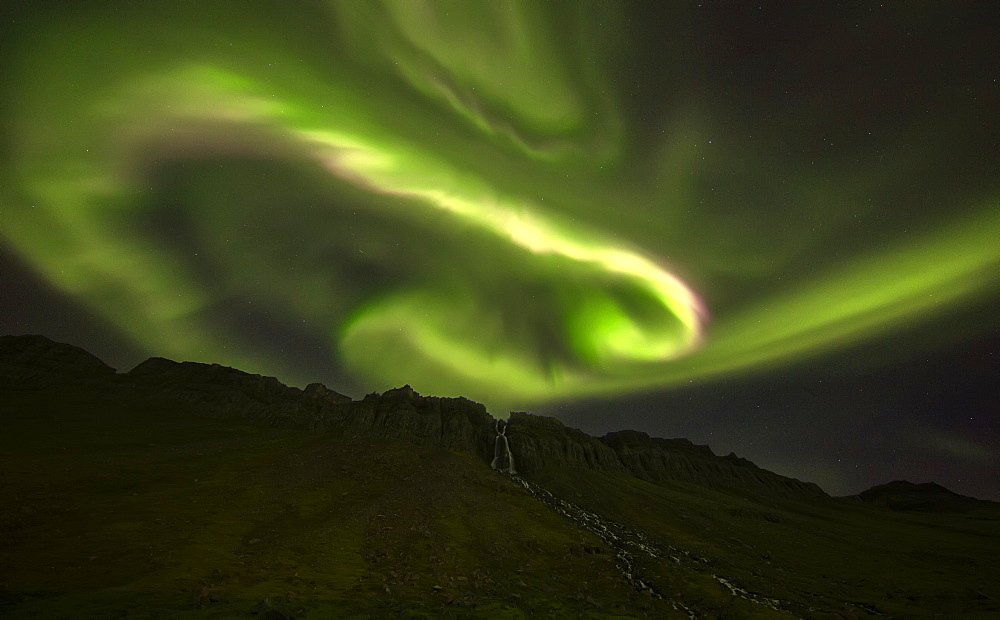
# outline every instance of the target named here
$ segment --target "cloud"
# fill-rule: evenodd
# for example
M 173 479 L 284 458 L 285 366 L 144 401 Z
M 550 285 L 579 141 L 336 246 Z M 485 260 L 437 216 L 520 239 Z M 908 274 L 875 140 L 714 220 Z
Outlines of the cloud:
M 926 447 L 937 452 L 957 459 L 965 463 L 976 464 L 986 464 L 996 460 L 996 452 L 972 440 L 953 434 L 948 434 L 937 432 L 927 436 Z

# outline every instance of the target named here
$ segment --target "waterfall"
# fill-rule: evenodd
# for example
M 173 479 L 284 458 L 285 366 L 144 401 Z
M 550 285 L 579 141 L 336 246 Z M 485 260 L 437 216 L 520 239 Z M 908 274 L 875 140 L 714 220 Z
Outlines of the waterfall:
M 496 432 L 494 457 L 490 465 L 493 469 L 510 475 L 511 479 L 521 485 L 535 499 L 603 540 L 615 553 L 616 566 L 627 582 L 640 592 L 652 598 L 663 600 L 672 606 L 674 610 L 684 613 L 691 620 L 695 620 L 698 616 L 694 609 L 661 593 L 638 574 L 633 552 L 639 552 L 652 558 L 669 558 L 674 564 L 681 564 L 684 560 L 697 562 L 699 573 L 710 564 L 709 560 L 668 545 L 664 548 L 650 541 L 643 532 L 604 518 L 577 505 L 559 498 L 547 490 L 517 474 L 506 434 L 507 421 L 496 420 L 495 425 Z M 733 595 L 782 613 L 790 614 L 791 603 L 745 590 L 724 578 L 711 574 L 716 581 L 727 588 Z
M 513 458 L 505 432 L 506 434 L 507 422 L 498 419 L 495 426 L 497 434 L 495 441 L 495 454 L 491 464 L 491 468 L 510 474 L 516 474 Z

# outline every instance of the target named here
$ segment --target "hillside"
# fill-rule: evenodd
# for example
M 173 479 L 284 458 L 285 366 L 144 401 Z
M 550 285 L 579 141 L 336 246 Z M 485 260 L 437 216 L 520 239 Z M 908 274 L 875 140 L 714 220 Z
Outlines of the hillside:
M 894 481 L 889 483 L 875 486 L 857 495 L 858 499 L 873 505 L 883 506 L 896 511 L 936 512 L 941 513 L 971 512 L 979 509 L 988 510 L 995 503 L 957 494 L 935 483 L 912 483 L 905 481 Z
M 511 477 L 489 469 L 496 433 L 493 416 L 473 401 L 422 396 L 408 386 L 355 401 L 315 383 L 304 390 L 221 366 L 152 359 L 120 375 L 86 352 L 37 337 L 0 337 L 0 588 L 2 617 L 378 617 L 392 616 L 557 617 L 740 617 L 993 616 L 1000 611 L 1000 591 L 992 576 L 1000 572 L 1000 513 L 990 501 L 960 513 L 896 512 L 855 499 L 830 498 L 814 485 L 770 473 L 734 456 L 719 457 L 703 446 L 626 431 L 595 439 L 550 418 L 514 413 L 507 431 L 519 475 Z

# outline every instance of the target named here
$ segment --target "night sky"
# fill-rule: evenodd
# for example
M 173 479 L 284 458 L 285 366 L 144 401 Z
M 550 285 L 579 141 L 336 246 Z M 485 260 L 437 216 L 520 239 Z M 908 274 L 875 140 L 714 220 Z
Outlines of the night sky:
M 355 397 L 408 383 L 421 393 L 477 399 L 498 416 L 514 409 L 555 416 L 594 435 L 627 427 L 696 441 L 845 495 L 892 479 L 933 480 L 961 493 L 1000 500 L 1000 319 L 1000 5 L 994 2 L 552 2 L 452 1 L 198 2 L 14 2 L 0 10 L 0 333 L 38 333 L 83 347 L 124 371 L 151 355 L 229 365 L 301 386 L 316 381 Z

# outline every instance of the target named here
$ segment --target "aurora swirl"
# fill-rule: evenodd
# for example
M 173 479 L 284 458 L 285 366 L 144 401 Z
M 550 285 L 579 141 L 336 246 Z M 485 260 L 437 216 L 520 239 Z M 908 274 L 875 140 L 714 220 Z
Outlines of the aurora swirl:
M 995 294 L 1000 253 L 1000 189 L 995 184 L 957 192 L 912 226 L 881 225 L 897 207 L 884 189 L 918 170 L 911 153 L 887 143 L 877 158 L 864 149 L 807 166 L 770 147 L 751 148 L 753 136 L 728 125 L 732 110 L 700 100 L 694 91 L 663 103 L 655 119 L 637 114 L 618 73 L 631 62 L 625 11 L 613 3 L 457 2 L 382 2 L 252 6 L 194 3 L 147 6 L 109 5 L 32 24 L 20 35 L 4 85 L 10 163 L 3 174 L 2 241 L 58 290 L 80 301 L 144 350 L 183 359 L 216 361 L 298 382 L 334 380 L 312 374 L 294 356 L 259 347 L 264 327 L 220 327 L 220 318 L 245 312 L 291 328 L 330 352 L 356 384 L 380 389 L 409 382 L 425 393 L 468 396 L 498 411 L 582 396 L 605 396 L 780 366 L 896 330 Z M 663 74 L 677 73 L 677 91 L 686 92 L 685 58 L 663 58 Z M 772 142 L 786 135 L 771 127 Z

